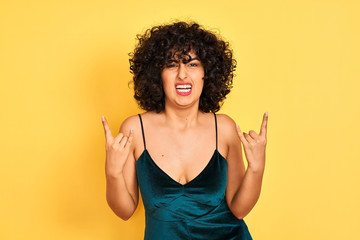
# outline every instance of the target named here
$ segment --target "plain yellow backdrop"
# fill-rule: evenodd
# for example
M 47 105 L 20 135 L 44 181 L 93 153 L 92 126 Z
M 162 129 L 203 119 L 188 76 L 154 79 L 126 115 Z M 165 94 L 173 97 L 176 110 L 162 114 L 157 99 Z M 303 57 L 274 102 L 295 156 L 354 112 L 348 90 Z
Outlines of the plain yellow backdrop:
M 142 112 L 137 106 L 131 89 L 128 56 L 135 46 L 135 36 L 151 26 L 177 20 L 193 20 L 218 33 L 231 43 L 238 64 L 233 88 L 220 112 L 228 114 L 247 132 L 252 129 L 259 133 L 263 112 L 269 112 L 266 164 L 261 195 L 253 210 L 244 218 L 255 240 L 360 239 L 359 227 L 360 179 L 359 169 L 360 101 L 360 30 L 359 1 L 331 0 L 219 1 L 167 1 L 163 0 L 111 1 L 45 1 L 3 0 L 0 4 L 0 99 L 1 105 L 0 226 L 0 239 L 34 239 L 41 240 L 142 239 L 144 231 L 144 210 L 141 202 L 133 217 L 126 222 L 117 217 L 107 205 L 105 195 L 105 141 L 101 118 L 102 114 L 108 119 L 112 132 L 116 134 L 122 121 L 128 116 Z

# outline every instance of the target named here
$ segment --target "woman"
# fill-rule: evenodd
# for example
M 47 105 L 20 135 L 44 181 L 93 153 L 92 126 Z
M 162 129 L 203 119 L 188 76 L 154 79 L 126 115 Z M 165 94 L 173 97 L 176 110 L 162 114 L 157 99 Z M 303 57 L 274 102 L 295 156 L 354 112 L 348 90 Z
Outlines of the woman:
M 243 133 L 231 118 L 224 114 L 216 114 L 232 85 L 233 74 L 236 64 L 228 43 L 223 41 L 213 34 L 195 23 L 177 22 L 169 25 L 157 26 L 146 31 L 144 35 L 138 35 L 139 42 L 130 60 L 135 92 L 134 97 L 146 112 L 126 119 L 122 124 L 118 135 L 114 138 L 111 133 L 106 119 L 102 117 L 106 140 L 106 158 L 107 202 L 116 215 L 125 220 L 129 219 L 136 209 L 139 199 L 138 186 L 139 186 L 145 208 L 146 220 L 145 239 L 157 240 L 168 239 L 252 239 L 243 218 L 249 213 L 259 198 L 265 161 L 267 114 L 264 114 L 260 135 L 251 130 L 248 134 Z M 243 144 L 248 166 L 246 172 L 243 160 L 241 144 Z

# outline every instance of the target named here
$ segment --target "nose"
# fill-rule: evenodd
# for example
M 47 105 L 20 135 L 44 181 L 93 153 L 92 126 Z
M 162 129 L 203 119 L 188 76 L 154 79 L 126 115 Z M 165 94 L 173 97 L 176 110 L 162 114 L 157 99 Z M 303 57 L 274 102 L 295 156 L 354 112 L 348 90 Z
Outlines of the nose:
M 178 71 L 178 75 L 179 79 L 184 80 L 187 76 L 187 72 L 185 64 L 181 63 L 179 65 Z

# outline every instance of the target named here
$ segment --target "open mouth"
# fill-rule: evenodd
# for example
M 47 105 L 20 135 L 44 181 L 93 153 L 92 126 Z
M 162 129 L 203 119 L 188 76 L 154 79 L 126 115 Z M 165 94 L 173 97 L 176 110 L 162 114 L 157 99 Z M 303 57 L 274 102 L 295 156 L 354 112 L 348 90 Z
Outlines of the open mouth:
M 178 85 L 176 86 L 176 90 L 179 92 L 184 92 L 182 93 L 190 92 L 192 88 L 192 86 L 187 84 L 185 85 Z
M 186 96 L 191 94 L 192 89 L 192 85 L 188 83 L 183 83 L 181 84 L 176 84 L 176 90 L 177 94 L 181 95 L 182 96 Z

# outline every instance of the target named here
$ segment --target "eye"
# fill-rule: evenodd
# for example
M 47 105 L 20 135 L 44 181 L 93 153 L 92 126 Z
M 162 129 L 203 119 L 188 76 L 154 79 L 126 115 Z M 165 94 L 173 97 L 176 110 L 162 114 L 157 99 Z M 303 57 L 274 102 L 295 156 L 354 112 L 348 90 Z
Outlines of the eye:
M 176 64 L 170 64 L 166 65 L 167 68 L 171 68 L 176 67 Z
M 189 65 L 192 67 L 197 67 L 199 65 L 196 63 L 190 63 Z

